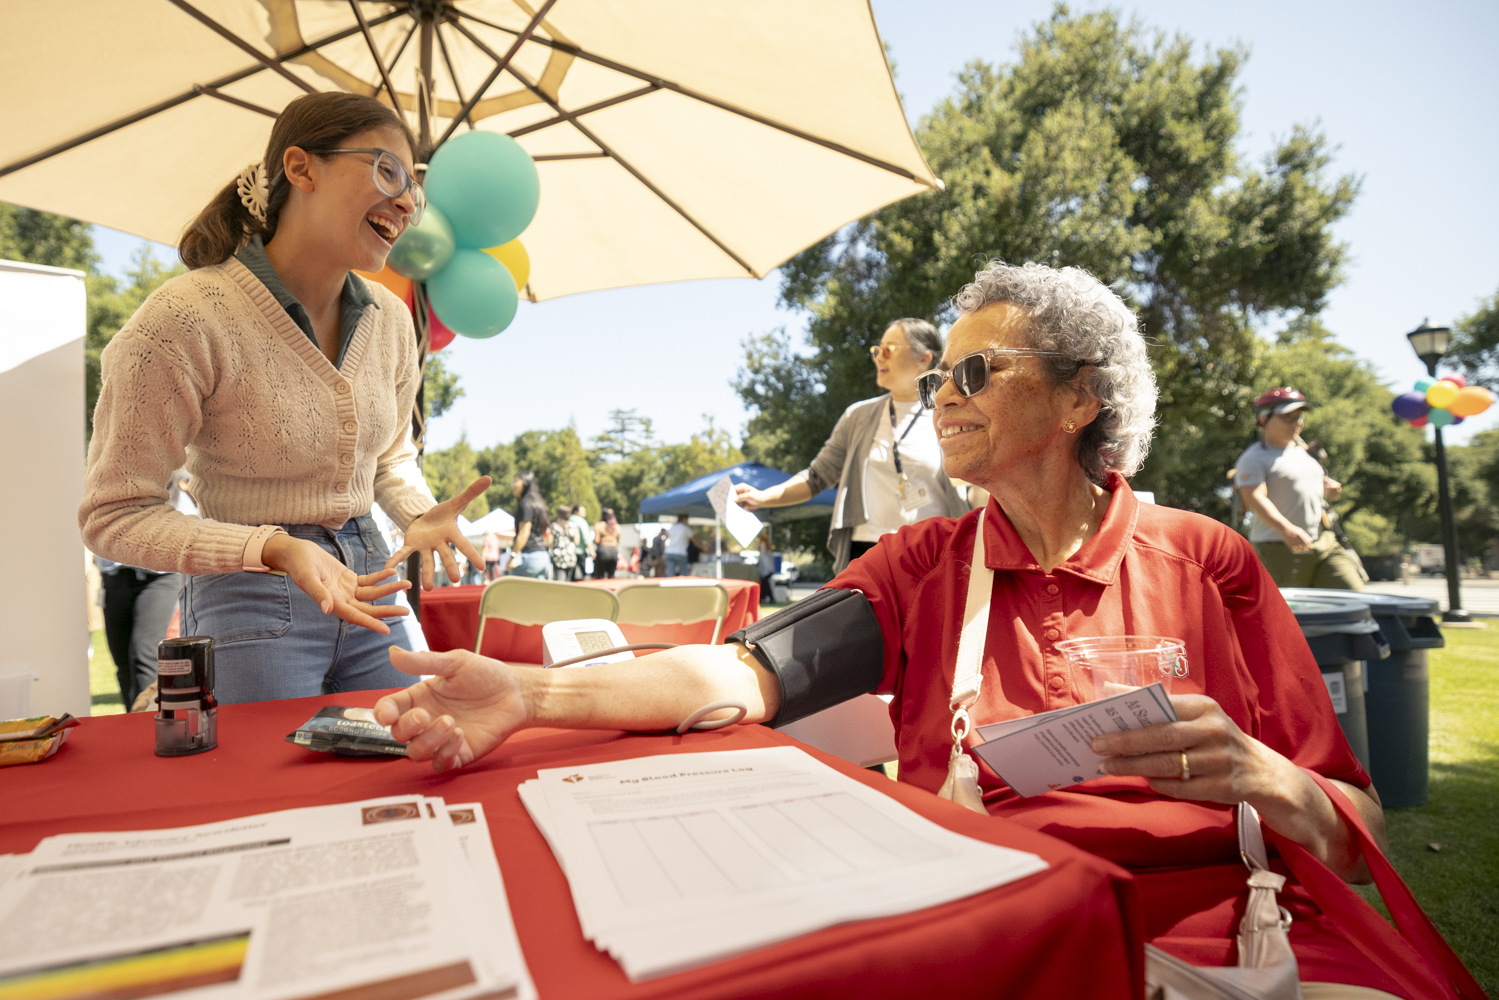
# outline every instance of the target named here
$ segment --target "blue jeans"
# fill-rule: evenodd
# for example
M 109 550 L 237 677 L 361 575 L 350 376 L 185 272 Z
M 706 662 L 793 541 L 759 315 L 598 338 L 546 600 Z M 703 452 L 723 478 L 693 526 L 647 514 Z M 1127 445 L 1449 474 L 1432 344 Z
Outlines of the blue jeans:
M 213 637 L 215 649 L 216 695 L 225 704 L 314 696 L 321 694 L 408 686 L 414 679 L 391 666 L 388 650 L 391 646 L 411 649 L 405 630 L 390 618 L 391 635 L 383 635 L 323 613 L 318 605 L 284 575 L 240 572 L 187 576 L 182 595 L 182 634 Z M 376 571 L 389 559 L 389 550 L 373 519 L 367 515 L 352 519 L 334 532 L 317 525 L 283 525 L 290 535 L 316 543 L 359 575 Z M 396 604 L 395 594 L 375 602 L 384 605 Z
M 686 554 L 676 554 L 666 553 L 665 558 L 667 566 L 667 577 L 673 577 L 689 575 L 688 564 L 688 558 Z
M 548 553 L 544 550 L 538 550 L 521 554 L 521 563 L 508 570 L 508 575 L 522 576 L 548 580 L 552 575 L 552 564 Z

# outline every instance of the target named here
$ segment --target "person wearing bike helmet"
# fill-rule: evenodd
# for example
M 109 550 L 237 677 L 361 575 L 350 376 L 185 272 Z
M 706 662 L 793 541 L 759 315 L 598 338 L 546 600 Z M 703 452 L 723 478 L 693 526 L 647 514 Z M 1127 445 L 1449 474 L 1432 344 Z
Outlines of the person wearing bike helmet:
M 1260 439 L 1243 452 L 1236 463 L 1235 484 L 1251 517 L 1250 540 L 1277 586 L 1363 590 L 1363 583 L 1356 567 L 1332 533 L 1322 528 L 1322 500 L 1334 500 L 1341 494 L 1341 485 L 1327 476 L 1322 466 L 1310 455 L 1300 437 L 1308 404 L 1303 394 L 1291 387 L 1279 387 L 1262 394 L 1255 402 L 1256 425 L 1262 430 Z

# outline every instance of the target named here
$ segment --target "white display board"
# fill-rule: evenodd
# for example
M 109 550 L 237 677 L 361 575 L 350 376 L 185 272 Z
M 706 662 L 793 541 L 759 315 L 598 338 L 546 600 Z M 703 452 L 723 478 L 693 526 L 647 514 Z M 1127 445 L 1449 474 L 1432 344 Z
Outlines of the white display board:
M 5 528 L 0 554 L 0 605 L 6 627 L 0 629 L 0 663 L 27 663 L 40 677 L 31 689 L 30 714 L 90 714 L 85 558 L 77 523 L 85 466 L 85 365 L 86 295 L 83 272 L 0 261 L 0 431 L 8 489 L 0 492 L 0 522 Z

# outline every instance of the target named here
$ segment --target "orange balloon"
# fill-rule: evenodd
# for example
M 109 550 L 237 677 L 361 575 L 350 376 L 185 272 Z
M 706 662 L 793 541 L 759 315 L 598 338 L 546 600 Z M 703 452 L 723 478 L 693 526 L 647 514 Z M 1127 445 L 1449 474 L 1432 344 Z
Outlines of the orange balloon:
M 1468 386 L 1460 389 L 1447 408 L 1456 416 L 1466 417 L 1480 414 L 1489 408 L 1493 401 L 1493 397 L 1487 389 L 1479 386 Z
M 380 284 L 392 291 L 399 298 L 404 299 L 412 286 L 412 280 L 397 273 L 387 265 L 380 273 L 370 273 L 357 270 L 353 272 L 368 280 Z

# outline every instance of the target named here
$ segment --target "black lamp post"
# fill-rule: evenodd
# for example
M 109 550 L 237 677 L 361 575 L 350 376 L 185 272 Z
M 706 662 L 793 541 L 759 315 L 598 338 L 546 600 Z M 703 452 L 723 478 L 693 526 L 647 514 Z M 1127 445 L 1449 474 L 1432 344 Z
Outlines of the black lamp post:
M 1462 608 L 1459 579 L 1458 547 L 1449 486 L 1448 469 L 1441 427 L 1433 426 L 1436 464 L 1438 476 L 1439 506 L 1449 597 L 1449 609 L 1443 616 L 1445 621 L 1465 622 L 1473 620 Z M 1437 365 L 1447 353 L 1451 338 L 1451 330 L 1446 327 L 1432 327 L 1427 320 L 1407 336 L 1415 352 L 1426 366 L 1430 376 L 1435 378 Z

